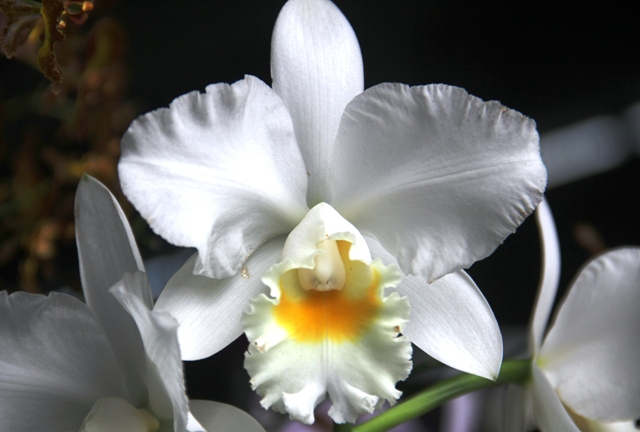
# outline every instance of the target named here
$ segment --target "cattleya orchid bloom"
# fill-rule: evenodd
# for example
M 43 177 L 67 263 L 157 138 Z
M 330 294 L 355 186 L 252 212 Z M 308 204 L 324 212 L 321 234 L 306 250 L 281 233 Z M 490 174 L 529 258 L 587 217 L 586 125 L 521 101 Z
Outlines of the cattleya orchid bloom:
M 157 233 L 176 245 L 195 247 L 198 251 L 172 279 L 158 299 L 155 309 L 170 312 L 180 323 L 178 334 L 184 359 L 195 360 L 215 354 L 245 331 L 251 343 L 245 365 L 265 408 L 271 407 L 305 423 L 314 422 L 313 408 L 328 394 L 334 403 L 329 415 L 337 422 L 350 421 L 400 396 L 394 385 L 411 371 L 409 339 L 433 357 L 457 369 L 495 379 L 502 359 L 502 342 L 497 323 L 483 295 L 463 269 L 488 255 L 538 206 L 546 181 L 534 122 L 496 102 L 484 102 L 459 88 L 442 85 L 414 86 L 383 84 L 364 90 L 361 52 L 352 28 L 334 4 L 327 0 L 289 0 L 282 9 L 273 32 L 271 65 L 273 88 L 251 75 L 231 85 L 215 84 L 175 99 L 170 106 L 137 118 L 123 137 L 119 174 L 125 194 Z
M 210 401 L 187 401 L 177 336 L 177 322 L 167 313 L 151 311 L 152 301 L 141 260 L 126 219 L 112 195 L 95 179 L 83 177 L 76 198 L 76 230 L 83 288 L 88 305 L 66 294 L 51 293 L 48 297 L 18 292 L 10 295 L 0 291 L 0 418 L 4 430 L 62 432 L 77 431 L 82 432 L 231 431 L 264 431 L 251 417 L 236 408 Z
M 543 275 L 532 321 L 529 348 L 533 358 L 530 379 L 524 390 L 513 387 L 508 401 L 506 430 L 510 432 L 524 431 L 528 410 L 542 432 L 637 432 L 635 422 L 640 416 L 640 377 L 636 371 L 640 360 L 640 322 L 637 311 L 640 307 L 640 248 L 628 247 L 612 250 L 591 261 L 579 272 L 557 312 L 555 319 L 543 341 L 544 332 L 557 291 L 560 263 L 558 241 L 552 216 L 547 204 L 544 200 L 537 213 L 543 244 Z

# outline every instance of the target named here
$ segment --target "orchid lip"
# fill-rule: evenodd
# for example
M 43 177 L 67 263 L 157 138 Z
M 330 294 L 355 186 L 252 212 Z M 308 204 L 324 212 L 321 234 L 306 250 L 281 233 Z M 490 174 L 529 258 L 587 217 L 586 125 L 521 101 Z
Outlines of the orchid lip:
M 393 404 L 401 394 L 395 387 L 395 383 L 406 378 L 411 370 L 411 343 L 401 333 L 409 319 L 409 300 L 394 293 L 385 297 L 385 288 L 397 287 L 403 276 L 395 265 L 385 266 L 380 259 L 372 260 L 367 244 L 357 229 L 328 204 L 322 203 L 311 209 L 286 240 L 281 259 L 263 274 L 262 281 L 271 288 L 271 297 L 263 294 L 251 300 L 251 306 L 243 318 L 244 329 L 251 344 L 245 358 L 245 365 L 251 377 L 251 385 L 262 397 L 261 406 L 290 414 L 291 418 L 307 423 L 313 423 L 313 408 L 328 395 L 334 404 L 328 414 L 337 422 L 354 421 L 358 416 L 380 408 L 385 401 Z

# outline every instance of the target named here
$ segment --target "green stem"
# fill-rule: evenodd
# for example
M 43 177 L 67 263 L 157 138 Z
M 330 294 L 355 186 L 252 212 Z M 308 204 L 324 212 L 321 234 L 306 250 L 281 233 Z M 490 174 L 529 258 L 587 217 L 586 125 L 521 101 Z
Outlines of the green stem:
M 448 401 L 465 394 L 485 388 L 501 384 L 509 383 L 522 384 L 529 377 L 531 361 L 529 358 L 522 360 L 511 360 L 503 362 L 497 380 L 493 381 L 470 374 L 462 374 L 438 383 L 427 389 L 398 404 L 368 421 L 353 428 L 352 432 L 384 432 L 411 419 L 416 418 L 426 413 Z
M 351 432 L 353 427 L 353 425 L 346 423 L 342 424 L 334 423 L 333 428 L 333 432 Z

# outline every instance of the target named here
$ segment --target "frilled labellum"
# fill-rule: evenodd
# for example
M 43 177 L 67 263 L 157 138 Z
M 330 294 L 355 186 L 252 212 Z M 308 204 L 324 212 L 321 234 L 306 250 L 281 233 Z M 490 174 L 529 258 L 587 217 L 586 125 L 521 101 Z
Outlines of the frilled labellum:
M 338 423 L 353 422 L 358 416 L 380 408 L 385 401 L 393 404 L 401 394 L 395 387 L 395 383 L 406 378 L 411 370 L 411 344 L 401 332 L 409 317 L 409 301 L 395 293 L 384 297 L 384 288 L 397 286 L 403 277 L 397 268 L 383 265 L 380 260 L 372 260 L 363 236 L 329 205 L 322 203 L 314 207 L 288 237 L 283 250 L 282 259 L 265 273 L 262 280 L 271 289 L 270 296 L 261 295 L 251 301 L 250 310 L 244 315 L 244 327 L 251 344 L 244 363 L 251 376 L 251 385 L 262 397 L 262 406 L 289 413 L 292 418 L 309 424 L 314 422 L 313 410 L 328 394 L 334 404 L 328 414 Z

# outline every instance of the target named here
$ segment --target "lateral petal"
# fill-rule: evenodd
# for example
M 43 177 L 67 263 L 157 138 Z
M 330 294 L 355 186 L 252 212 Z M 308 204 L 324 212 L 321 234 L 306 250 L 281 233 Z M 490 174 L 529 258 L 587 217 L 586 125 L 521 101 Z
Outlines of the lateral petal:
M 494 380 L 498 375 L 502 359 L 502 336 L 492 311 L 483 295 L 470 277 L 462 270 L 442 278 L 429 285 L 413 276 L 407 276 L 395 291 L 408 297 L 412 310 L 410 320 L 404 333 L 421 349 L 434 358 L 456 369 Z
M 161 108 L 136 119 L 122 138 L 122 155 L 119 165 L 121 184 L 124 192 L 157 233 L 176 245 L 196 247 L 200 253 L 195 269 L 198 274 L 219 278 L 229 277 L 238 271 L 247 257 L 268 239 L 289 231 L 306 213 L 305 199 L 307 179 L 303 161 L 296 143 L 291 119 L 281 100 L 272 89 L 255 77 L 249 76 L 231 85 L 217 84 L 208 86 L 205 93 L 192 92 L 175 99 L 168 108 Z
M 77 190 L 75 201 L 75 215 L 76 237 L 80 267 L 80 273 L 85 300 L 102 325 L 126 376 L 126 380 L 133 397 L 132 403 L 137 406 L 145 402 L 146 392 L 142 377 L 145 369 L 144 350 L 135 322 L 131 317 L 108 291 L 110 287 L 120 280 L 125 272 L 145 270 L 128 222 L 118 203 L 106 187 L 92 177 L 85 175 L 81 180 Z M 149 308 L 152 304 L 151 293 L 147 291 L 138 293 Z
M 250 299 L 268 290 L 261 280 L 262 274 L 278 260 L 285 240 L 283 235 L 267 242 L 258 248 L 256 252 L 249 257 L 240 273 L 225 279 L 219 280 L 194 275 L 193 270 L 197 257 L 193 255 L 168 283 L 159 297 L 154 310 L 168 312 L 179 322 L 178 335 L 183 360 L 197 360 L 211 356 L 225 347 L 243 333 L 241 322 L 242 312 L 248 307 Z
M 86 305 L 68 295 L 51 293 L 48 297 L 20 292 L 9 295 L 4 291 L 0 291 L 0 416 L 3 430 L 20 431 L 41 431 L 66 432 L 78 429 L 96 401 L 104 396 L 115 396 L 130 399 L 122 369 L 115 356 L 109 341 L 97 320 Z
M 296 136 L 309 177 L 309 188 L 307 193 L 309 208 L 320 202 L 328 200 L 328 175 L 331 152 L 342 113 L 347 103 L 364 89 L 363 68 L 359 44 L 351 26 L 336 6 L 328 0 L 289 0 L 282 9 L 275 24 L 272 38 L 271 69 L 274 89 L 283 100 L 292 118 Z
M 364 234 L 374 236 L 397 260 L 404 273 L 415 275 L 430 283 L 449 273 L 467 267 L 490 254 L 535 208 L 540 201 L 546 182 L 546 171 L 541 160 L 535 123 L 518 112 L 509 109 L 494 101 L 484 102 L 460 88 L 443 85 L 410 86 L 386 83 L 370 88 L 349 103 L 342 118 L 331 160 L 331 176 L 334 194 L 331 204 Z
M 640 248 L 629 247 L 611 251 L 590 262 L 578 275 L 558 312 L 554 323 L 543 344 L 538 361 L 564 403 L 581 416 L 604 422 L 627 421 L 640 418 L 640 375 L 636 372 L 640 361 L 640 320 L 637 315 L 640 308 Z

